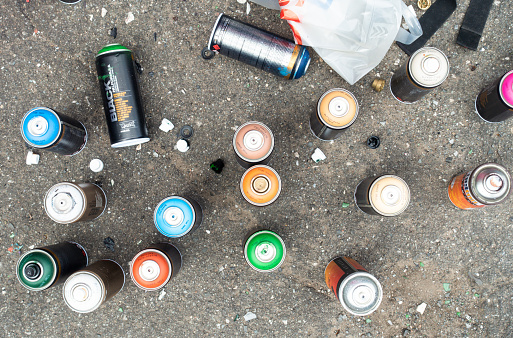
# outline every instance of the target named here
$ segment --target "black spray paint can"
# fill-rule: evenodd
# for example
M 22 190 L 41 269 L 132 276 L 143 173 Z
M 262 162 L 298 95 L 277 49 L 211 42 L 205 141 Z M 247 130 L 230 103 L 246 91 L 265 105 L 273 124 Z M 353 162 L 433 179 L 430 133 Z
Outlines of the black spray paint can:
M 143 107 L 140 93 L 136 78 L 134 63 L 132 54 L 130 50 L 123 46 L 118 44 L 113 44 L 103 47 L 96 56 L 96 65 L 111 144 L 113 148 L 125 147 L 140 144 L 150 140 L 145 122 Z
M 72 118 L 59 113 L 49 108 L 43 107 L 37 107 L 26 113 L 22 120 L 21 127 L 21 133 L 26 143 L 30 146 L 35 148 L 48 150 L 59 154 L 72 156 L 79 153 L 86 145 L 88 136 L 84 125 L 80 122 Z

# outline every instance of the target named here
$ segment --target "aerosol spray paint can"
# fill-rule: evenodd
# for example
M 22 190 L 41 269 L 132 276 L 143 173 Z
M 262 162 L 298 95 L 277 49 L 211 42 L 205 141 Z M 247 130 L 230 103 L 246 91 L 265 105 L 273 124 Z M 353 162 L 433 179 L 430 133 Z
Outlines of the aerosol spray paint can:
M 63 288 L 63 293 L 64 299 L 69 308 L 76 312 L 83 313 L 88 313 L 96 310 L 99 306 L 113 297 L 123 288 L 125 280 L 124 270 L 116 261 L 104 259 L 96 262 L 83 269 L 76 272 L 67 279 Z
M 488 122 L 501 122 L 513 116 L 513 71 L 510 71 L 487 87 L 480 92 L 475 101 L 475 109 L 479 116 L 484 120 Z
M 103 47 L 96 56 L 96 65 L 110 139 L 112 148 L 125 147 L 140 144 L 150 140 L 145 122 L 144 114 L 141 97 L 137 81 L 133 58 L 131 51 L 127 48 L 118 44 L 111 44 Z
M 198 202 L 189 197 L 171 196 L 161 201 L 154 210 L 154 223 L 159 232 L 168 237 L 175 238 L 181 237 L 198 228 L 202 221 L 203 216 L 201 207 Z
M 277 172 L 269 166 L 261 165 L 257 165 L 248 169 L 242 176 L 240 184 L 240 189 L 243 196 L 248 202 L 256 206 L 265 206 L 270 204 L 277 199 L 281 191 L 281 180 Z
M 355 202 L 359 209 L 366 213 L 371 215 L 392 216 L 398 215 L 406 209 L 410 200 L 410 191 L 408 186 L 404 180 L 399 177 L 391 175 L 384 175 L 377 177 L 369 177 L 360 182 L 355 191 Z
M 152 245 L 141 251 L 134 257 L 130 263 L 130 275 L 134 283 L 140 288 L 144 290 L 151 291 L 158 290 L 162 288 L 174 277 L 178 274 L 182 264 L 182 256 L 178 249 L 174 246 L 168 243 L 158 243 Z
M 72 156 L 79 153 L 86 146 L 88 135 L 86 129 L 82 123 L 72 118 L 59 113 L 49 108 L 43 107 L 37 107 L 26 113 L 22 120 L 21 127 L 21 133 L 26 143 L 31 147 L 48 150 L 59 154 Z
M 65 242 L 44 247 L 33 249 L 23 254 L 18 260 L 16 270 L 17 277 L 20 283 L 26 288 L 32 291 L 37 291 L 46 289 L 63 281 L 72 273 L 87 266 L 88 262 L 88 257 L 86 251 L 80 244 L 72 242 Z
M 102 188 L 94 184 L 88 183 L 79 183 L 63 182 L 57 184 L 50 188 L 46 194 L 44 201 L 45 210 L 48 216 L 54 221 L 58 223 L 65 224 L 95 219 L 104 213 L 107 203 L 106 195 Z
M 486 163 L 468 172 L 456 176 L 452 179 L 448 189 L 449 198 L 454 205 L 461 209 L 467 209 L 480 208 L 489 205 L 493 205 L 501 203 L 509 196 L 511 189 L 511 176 L 503 166 L 495 163 Z
M 328 264 L 325 270 L 325 280 L 328 287 L 334 293 L 336 297 L 341 303 L 345 310 L 354 315 L 361 316 L 369 315 L 377 309 L 382 301 L 383 295 L 382 287 L 378 280 L 357 262 L 349 257 L 337 257 Z
M 318 101 L 317 107 L 317 111 L 312 111 L 310 118 L 310 128 L 313 134 L 320 139 L 326 141 L 335 139 L 341 136 L 345 129 L 349 127 L 353 124 L 357 117 L 359 109 L 358 102 L 352 93 L 344 89 L 336 88 L 329 90 L 322 95 Z
M 408 62 L 395 72 L 390 81 L 390 90 L 394 97 L 399 101 L 405 103 L 413 103 L 419 100 L 429 92 L 443 83 L 449 74 L 449 63 L 447 58 L 444 53 L 437 49 L 432 47 L 426 47 L 418 50 L 409 58 Z
M 268 164 L 274 147 L 274 136 L 270 129 L 262 123 L 253 121 L 254 122 L 248 122 L 239 127 L 235 133 L 233 139 L 233 147 L 236 154 L 237 162 L 243 167 L 247 169 L 254 165 L 263 164 Z
M 281 237 L 274 232 L 267 230 L 260 230 L 253 233 L 245 242 L 244 251 L 244 255 L 247 262 L 254 270 L 261 272 L 271 272 L 279 268 L 284 262 L 286 254 L 286 247 Z
M 291 41 L 250 25 L 241 22 L 222 13 L 219 16 L 215 24 L 208 43 L 208 49 L 215 51 L 227 56 L 286 79 L 299 79 L 306 71 L 310 62 L 310 55 L 306 48 Z

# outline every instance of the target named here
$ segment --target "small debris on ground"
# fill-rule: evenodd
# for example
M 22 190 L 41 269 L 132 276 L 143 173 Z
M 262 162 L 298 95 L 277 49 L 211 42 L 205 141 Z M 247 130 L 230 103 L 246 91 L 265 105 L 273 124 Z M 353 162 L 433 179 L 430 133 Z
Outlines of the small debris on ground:
M 321 161 L 326 159 L 326 157 L 324 153 L 318 148 L 317 147 L 311 157 L 313 161 L 315 161 L 317 163 Z
M 140 75 L 142 74 L 144 69 L 139 62 L 134 60 L 135 67 L 138 74 Z
M 163 288 L 159 294 L 158 299 L 159 301 L 163 299 L 166 294 L 166 292 Z
M 114 247 L 115 243 L 113 239 L 110 237 L 106 237 L 103 242 L 106 249 L 110 250 L 110 251 L 114 252 Z
M 117 36 L 117 28 L 115 27 L 111 28 L 109 31 L 109 35 L 113 37 L 115 39 Z
M 449 292 L 451 291 L 451 284 L 449 283 L 443 283 L 443 287 L 444 291 Z
M 40 155 L 38 154 L 34 154 L 30 149 L 27 154 L 26 160 L 26 164 L 29 165 L 38 164 L 40 159 Z
M 477 273 L 475 274 L 470 271 L 468 273 L 469 276 L 477 285 L 482 286 L 483 284 L 482 280 L 476 277 L 479 276 Z
M 427 306 L 427 304 L 425 303 L 423 303 L 419 305 L 416 309 L 416 311 L 420 313 L 421 314 L 423 314 Z
M 90 166 L 89 166 L 92 171 L 98 173 L 96 172 L 100 172 L 103 170 L 104 166 L 103 162 L 99 159 L 94 159 L 90 161 Z
M 125 18 L 125 23 L 128 24 L 134 20 L 135 18 L 132 12 L 128 12 L 127 15 L 126 20 Z
M 217 160 L 211 163 L 210 166 L 210 167 L 215 173 L 220 174 L 222 171 L 224 167 L 224 161 L 221 159 L 217 159 Z
M 173 123 L 166 118 L 165 117 L 162 121 L 160 127 L 159 125 L 159 129 L 167 133 L 168 132 L 175 128 L 174 127 Z
M 181 139 L 177 141 L 176 145 L 176 149 L 183 153 L 187 152 L 189 149 L 189 145 L 187 141 L 183 139 Z
M 252 313 L 253 312 L 248 312 L 244 317 L 245 321 L 249 321 L 257 318 L 256 314 Z
M 107 10 L 104 8 L 102 8 L 101 11 L 101 17 L 105 17 L 107 13 Z

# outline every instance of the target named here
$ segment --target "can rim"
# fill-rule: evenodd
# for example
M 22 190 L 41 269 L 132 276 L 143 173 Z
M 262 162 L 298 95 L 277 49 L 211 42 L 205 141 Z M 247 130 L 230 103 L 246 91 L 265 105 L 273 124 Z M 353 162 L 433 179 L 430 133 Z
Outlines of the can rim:
M 447 56 L 440 50 L 434 47 L 424 47 L 420 49 L 419 49 L 414 53 L 411 55 L 408 61 L 408 72 L 411 76 L 412 79 L 419 85 L 425 88 L 434 88 L 441 85 L 447 78 L 450 72 L 450 65 Z M 440 53 L 444 58 L 447 63 L 447 71 L 444 77 L 438 82 L 433 85 L 427 85 L 418 81 L 412 73 L 410 72 L 411 64 L 414 58 L 420 53 L 427 51 L 428 50 L 434 50 Z
M 138 138 L 134 138 L 126 140 L 125 140 L 111 144 L 111 147 L 114 148 L 118 148 L 136 145 L 148 142 L 151 140 L 149 137 L 142 137 Z
M 282 187 L 281 186 L 281 179 L 277 172 L 272 168 L 270 166 L 264 165 L 256 165 L 247 169 L 241 178 L 239 186 L 242 195 L 246 201 L 247 201 L 251 204 L 257 206 L 266 206 L 274 202 L 279 196 L 281 192 Z M 257 168 L 263 168 L 268 169 L 274 173 L 275 174 L 278 181 L 278 191 L 276 195 L 269 201 L 264 203 L 257 203 L 251 200 L 245 195 L 243 186 L 243 182 L 246 175 L 252 170 L 253 170 Z
M 394 175 L 388 174 L 384 174 L 386 175 L 381 175 L 375 178 L 373 182 L 371 184 L 369 188 L 369 194 L 372 190 L 376 183 L 380 180 L 384 178 L 393 178 L 398 179 L 402 182 L 404 183 L 408 192 L 408 198 L 407 202 L 404 207 L 400 210 L 394 213 L 391 213 L 387 214 L 380 211 L 376 208 L 372 200 L 369 195 L 369 197 L 369 201 L 374 211 L 383 216 L 388 217 L 396 216 L 400 214 L 406 210 L 409 205 L 411 197 L 411 192 L 408 185 L 401 177 Z
M 39 149 L 43 149 L 51 147 L 59 138 L 61 134 L 62 130 L 62 122 L 59 116 L 53 109 L 46 107 L 36 107 L 27 112 L 22 119 L 20 127 L 20 130 L 23 138 L 26 143 L 35 148 Z M 42 147 L 35 144 L 31 142 L 27 139 L 23 130 L 23 126 L 25 121 L 29 114 L 36 110 L 45 110 L 51 113 L 57 118 L 59 126 L 58 132 L 55 138 L 50 142 L 46 145 Z M 82 147 L 80 151 L 83 149 Z M 84 146 L 85 148 L 85 143 Z
M 67 242 L 70 243 L 71 243 L 77 246 L 85 253 L 86 259 L 86 267 L 89 263 L 89 258 L 87 252 L 84 247 L 80 244 L 76 242 L 70 241 Z
M 86 197 L 84 192 L 82 188 L 77 184 L 72 182 L 65 181 L 56 184 L 51 187 L 46 193 L 44 199 L 44 206 L 46 214 L 55 222 L 61 224 L 68 224 L 76 222 L 81 217 L 82 217 L 85 211 L 86 207 Z M 48 211 L 48 207 L 47 203 L 48 197 L 50 193 L 56 187 L 61 185 L 70 185 L 77 189 L 78 190 L 83 201 L 82 206 L 82 208 L 78 216 L 66 222 L 63 222 L 54 218 Z M 104 211 L 106 207 L 106 203 L 105 202 L 105 206 Z
M 156 291 L 166 286 L 170 279 L 174 271 L 171 261 L 167 255 L 160 250 L 152 248 L 146 248 L 137 253 L 129 263 L 130 276 L 132 280 L 136 286 L 144 290 L 149 291 Z M 133 274 L 133 264 L 137 259 L 139 257 L 143 254 L 150 252 L 154 252 L 163 256 L 168 264 L 169 268 L 169 273 L 164 283 L 159 286 L 155 288 L 148 288 L 141 285 L 137 282 Z M 181 253 L 177 250 L 181 254 Z
M 474 198 L 479 202 L 485 205 L 494 205 L 499 204 L 505 200 L 510 194 L 512 189 L 511 182 L 511 176 L 505 167 L 496 163 L 491 162 L 482 164 L 475 168 L 471 173 L 469 180 L 471 182 L 470 186 L 470 190 Z M 476 193 L 475 189 L 476 181 L 478 174 L 482 171 L 490 168 L 497 169 L 501 171 L 507 179 L 508 189 L 506 193 L 499 199 L 492 202 L 483 199 L 480 195 Z
M 44 290 L 52 286 L 55 282 L 55 281 L 57 274 L 57 265 L 53 256 L 48 252 L 44 250 L 39 248 L 35 248 L 23 254 L 18 260 L 16 267 L 16 275 L 19 282 L 22 286 L 31 291 L 39 291 Z M 54 267 L 54 272 L 52 275 L 52 281 L 48 286 L 44 287 L 34 288 L 26 286 L 21 280 L 20 276 L 19 275 L 19 265 L 23 258 L 27 256 L 29 254 L 34 252 L 36 252 L 41 253 L 47 256 L 51 259 L 53 267 Z
M 172 238 L 179 238 L 184 236 L 190 232 L 194 226 L 194 225 L 196 221 L 196 210 L 195 210 L 193 205 L 189 201 L 188 199 L 180 196 L 174 195 L 172 195 L 160 201 L 158 205 L 155 207 L 153 216 L 154 224 L 159 232 L 167 237 Z M 156 215 L 157 211 L 162 204 L 163 203 L 171 199 L 179 199 L 183 201 L 190 206 L 191 210 L 193 211 L 192 213 L 192 217 L 191 226 L 183 233 L 179 235 L 181 236 L 169 236 L 168 234 L 164 234 L 161 230 L 156 221 Z
M 241 125 L 235 132 L 232 140 L 232 144 L 236 154 L 238 156 L 243 160 L 247 162 L 254 163 L 255 163 L 263 161 L 270 156 L 274 149 L 275 143 L 274 136 L 272 132 L 269 127 L 268 127 L 263 123 L 256 121 L 250 121 Z M 263 157 L 256 159 L 249 159 L 240 154 L 236 146 L 236 138 L 238 134 L 241 130 L 244 127 L 251 124 L 256 124 L 261 126 L 268 131 L 271 137 L 271 146 L 269 150 Z
M 254 233 L 246 240 L 244 248 L 244 256 L 246 261 L 250 267 L 259 272 L 266 272 L 266 273 L 275 271 L 276 270 L 282 265 L 285 259 L 286 255 L 286 247 L 284 242 L 282 238 L 276 233 L 270 230 L 259 230 Z M 267 233 L 273 235 L 278 238 L 283 248 L 283 254 L 282 258 L 277 266 L 273 268 L 268 270 L 264 270 L 256 268 L 248 259 L 247 250 L 249 243 L 253 238 L 262 233 Z
M 217 29 L 219 22 L 224 15 L 225 15 L 224 13 L 220 13 L 213 27 L 208 43 L 207 47 L 210 51 L 212 48 L 212 43 L 216 29 Z
M 124 46 L 118 43 L 111 43 L 113 44 L 108 44 L 102 47 L 98 52 L 96 56 L 97 59 L 99 56 L 114 52 L 121 52 L 126 51 L 131 52 L 131 50 Z M 112 47 L 114 46 L 119 46 L 118 49 L 111 49 L 108 47 Z
M 340 129 L 345 129 L 349 127 L 353 124 L 357 117 L 359 113 L 359 104 L 356 98 L 353 93 L 345 89 L 341 88 L 332 88 L 325 92 L 319 99 L 317 103 L 317 115 L 322 122 L 331 129 L 342 130 Z M 354 100 L 355 104 L 355 115 L 351 121 L 349 123 L 342 127 L 337 127 L 333 126 L 325 121 L 321 115 L 320 112 L 320 106 L 322 101 L 324 97 L 334 91 L 344 92 L 350 96 Z
M 371 274 L 367 272 L 361 271 L 356 272 L 352 273 L 345 278 L 340 285 L 338 289 L 339 301 L 342 305 L 345 310 L 354 315 L 359 316 L 365 316 L 370 314 L 377 310 L 381 303 L 383 298 L 383 290 L 381 284 L 377 278 Z M 364 276 L 370 278 L 376 284 L 378 291 L 378 300 L 374 306 L 366 312 L 358 313 L 352 310 L 342 301 L 343 297 L 343 290 L 350 280 L 360 276 Z
M 508 107 L 513 108 L 513 104 L 510 103 L 506 100 L 505 99 L 503 95 L 502 86 L 504 81 L 507 77 L 513 73 L 513 70 L 512 70 L 503 75 L 499 84 L 499 93 L 502 100 Z

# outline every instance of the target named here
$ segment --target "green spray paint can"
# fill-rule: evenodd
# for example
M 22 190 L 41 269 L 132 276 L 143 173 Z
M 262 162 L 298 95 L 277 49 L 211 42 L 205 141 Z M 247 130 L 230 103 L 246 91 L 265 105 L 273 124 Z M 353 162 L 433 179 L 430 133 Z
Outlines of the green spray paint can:
M 262 272 L 271 272 L 279 268 L 285 260 L 286 252 L 285 244 L 280 236 L 273 232 L 268 230 L 260 230 L 253 233 L 245 242 L 244 251 L 245 259 L 250 266 L 257 271 Z

